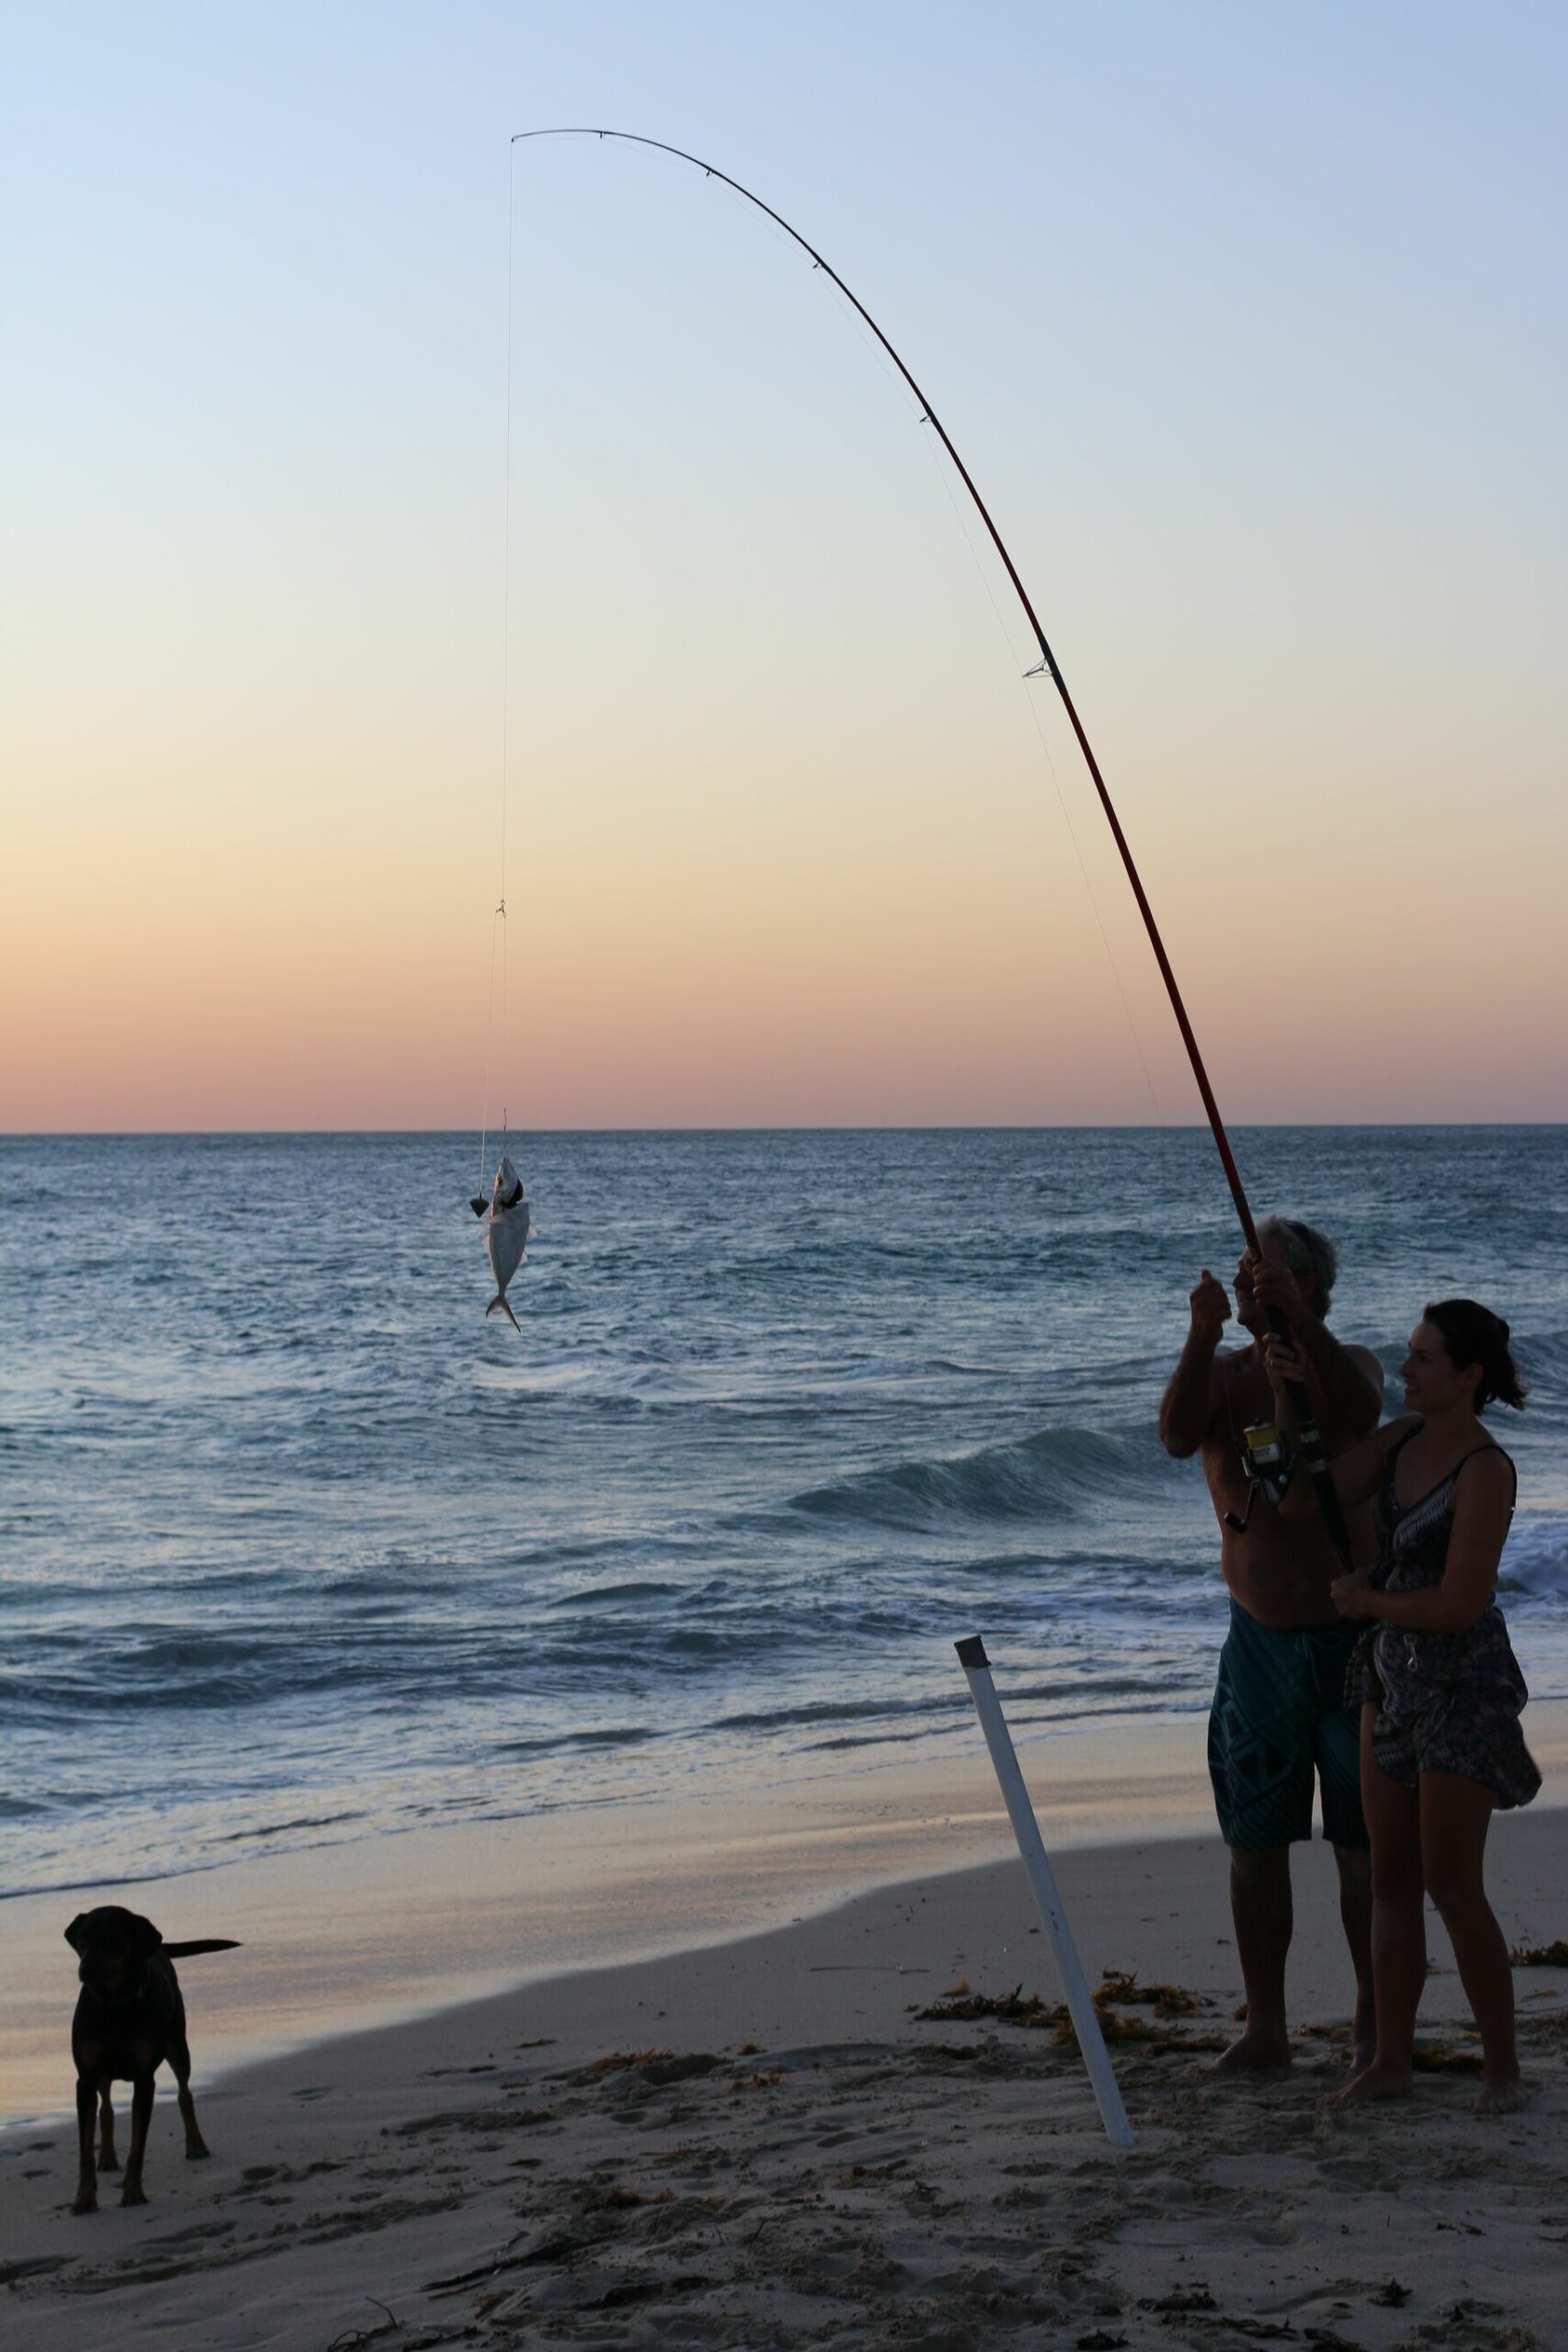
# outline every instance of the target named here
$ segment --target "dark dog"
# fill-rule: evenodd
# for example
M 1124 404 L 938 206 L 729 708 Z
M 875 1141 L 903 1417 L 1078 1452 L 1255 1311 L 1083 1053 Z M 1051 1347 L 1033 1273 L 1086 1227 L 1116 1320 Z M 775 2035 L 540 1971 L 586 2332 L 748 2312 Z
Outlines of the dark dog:
M 96 2211 L 96 2172 L 118 2170 L 110 2084 L 128 2079 L 132 2085 L 131 2133 L 120 2201 L 123 2206 L 145 2203 L 142 2170 L 157 2067 L 166 2060 L 174 2072 L 188 2159 L 207 2157 L 189 2087 L 190 2062 L 184 2004 L 172 1962 L 175 1958 L 237 1947 L 232 1939 L 206 1939 L 167 1945 L 150 1920 L 112 1905 L 78 1916 L 63 1932 L 79 1956 L 81 1987 L 73 2024 L 80 2159 L 74 2213 Z M 100 2116 L 100 2140 L 95 2167 L 94 2126 L 96 2105 Z

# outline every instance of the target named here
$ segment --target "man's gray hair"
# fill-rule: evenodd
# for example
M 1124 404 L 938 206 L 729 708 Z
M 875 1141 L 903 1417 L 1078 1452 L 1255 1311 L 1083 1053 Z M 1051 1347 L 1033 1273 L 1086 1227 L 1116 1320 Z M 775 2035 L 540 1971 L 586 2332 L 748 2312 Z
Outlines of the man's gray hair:
M 1325 1233 L 1300 1220 L 1269 1215 L 1258 1222 L 1259 1240 L 1277 1238 L 1283 1244 L 1287 1264 L 1292 1274 L 1311 1276 L 1316 1283 L 1318 1312 L 1325 1317 L 1338 1269 L 1339 1253 L 1337 1246 Z

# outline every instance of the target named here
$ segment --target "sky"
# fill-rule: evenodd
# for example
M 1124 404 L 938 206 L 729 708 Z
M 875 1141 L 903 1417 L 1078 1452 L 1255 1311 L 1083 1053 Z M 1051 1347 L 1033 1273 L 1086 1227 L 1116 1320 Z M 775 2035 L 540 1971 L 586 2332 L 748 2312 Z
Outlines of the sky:
M 1197 1095 L 1106 827 L 1024 625 L 911 400 L 819 272 L 721 184 L 645 150 L 511 134 L 547 124 L 608 124 L 687 147 L 752 187 L 820 248 L 905 353 L 1008 537 L 1098 751 L 1230 1120 L 1567 1119 L 1568 448 L 1563 435 L 1567 18 L 1557 6 L 807 0 L 783 10 L 717 5 L 13 5 L 0 124 L 0 1125 L 10 1132 L 388 1127 L 587 1126 L 1192 1121 Z M 491 989 L 493 908 L 505 896 L 505 989 Z

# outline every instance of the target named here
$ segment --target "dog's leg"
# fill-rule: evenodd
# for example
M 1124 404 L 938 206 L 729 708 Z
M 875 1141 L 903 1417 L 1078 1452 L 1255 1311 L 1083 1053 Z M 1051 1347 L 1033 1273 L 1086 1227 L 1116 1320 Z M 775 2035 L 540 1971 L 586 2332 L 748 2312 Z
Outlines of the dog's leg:
M 110 2081 L 106 2079 L 99 2088 L 99 2142 L 97 2166 L 99 2174 L 119 2170 L 115 2141 Z
M 154 2080 L 152 2072 L 134 2077 L 130 2137 L 120 2200 L 122 2206 L 143 2205 L 147 2200 L 142 2185 L 143 2160 L 154 2098 Z
M 95 2086 L 90 2079 L 79 2075 L 76 2086 L 79 2150 L 79 2180 L 73 2211 L 76 2215 L 97 2211 L 96 2182 L 94 2157 L 94 2129 L 97 2098 Z
M 186 2133 L 186 2154 L 187 2160 L 204 2159 L 210 2155 L 197 2124 L 193 2097 L 189 2088 L 191 2061 L 187 2042 L 182 2034 L 172 2040 L 168 2053 L 168 2062 L 175 2078 L 177 2102 Z

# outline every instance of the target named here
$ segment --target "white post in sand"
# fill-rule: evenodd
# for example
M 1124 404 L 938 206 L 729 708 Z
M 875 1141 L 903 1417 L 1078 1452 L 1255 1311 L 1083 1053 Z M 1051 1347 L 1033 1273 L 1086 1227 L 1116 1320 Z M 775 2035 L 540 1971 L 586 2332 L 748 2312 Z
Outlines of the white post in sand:
M 1104 2128 L 1112 2144 L 1127 2150 L 1136 2145 L 1106 2046 L 1098 2012 L 1084 1975 L 994 1683 L 982 1638 L 976 1635 L 956 1644 L 1043 1929 L 1048 1939 Z

